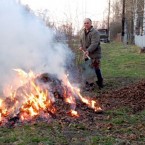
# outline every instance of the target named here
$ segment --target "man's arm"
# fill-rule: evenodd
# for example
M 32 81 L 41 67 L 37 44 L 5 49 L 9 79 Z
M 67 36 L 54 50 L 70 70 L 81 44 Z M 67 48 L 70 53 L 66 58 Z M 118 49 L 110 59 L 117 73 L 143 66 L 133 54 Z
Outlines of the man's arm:
M 96 48 L 97 50 L 97 48 L 100 43 L 100 36 L 98 32 L 94 31 L 92 35 L 91 41 L 91 45 L 89 46 L 87 50 L 89 51 L 87 52 L 93 52 Z

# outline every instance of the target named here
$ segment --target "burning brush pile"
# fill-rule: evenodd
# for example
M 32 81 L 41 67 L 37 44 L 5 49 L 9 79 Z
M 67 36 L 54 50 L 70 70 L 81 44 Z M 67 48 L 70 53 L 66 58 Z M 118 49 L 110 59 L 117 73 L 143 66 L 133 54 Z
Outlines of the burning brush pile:
M 68 79 L 67 75 L 64 76 L 62 80 L 60 80 L 55 76 L 47 73 L 43 74 L 37 76 L 32 72 L 27 73 L 19 69 L 16 69 L 20 78 L 21 78 L 21 86 L 20 86 L 16 89 L 12 88 L 8 89 L 11 90 L 8 96 L 4 99 L 0 99 L 0 126 L 6 125 L 10 126 L 14 126 L 17 124 L 28 123 L 33 121 L 34 122 L 40 121 L 40 120 L 49 122 L 52 118 L 60 118 L 64 116 L 68 116 L 74 118 L 79 118 L 81 114 L 77 111 L 78 107 L 83 105 L 90 109 L 94 112 L 102 112 L 102 110 L 97 100 L 90 99 L 89 97 L 83 97 L 80 92 L 79 88 L 72 86 Z

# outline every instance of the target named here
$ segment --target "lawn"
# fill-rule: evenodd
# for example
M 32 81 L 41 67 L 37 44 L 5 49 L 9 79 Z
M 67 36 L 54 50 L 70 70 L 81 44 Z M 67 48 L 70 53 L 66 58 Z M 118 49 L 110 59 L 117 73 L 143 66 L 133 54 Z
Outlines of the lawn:
M 102 67 L 102 72 L 104 76 L 104 78 L 107 84 L 107 87 L 114 85 L 115 88 L 124 86 L 127 84 L 129 84 L 145 78 L 145 54 L 140 54 L 139 51 L 141 49 L 136 46 L 132 45 L 122 45 L 121 43 L 117 43 L 113 42 L 115 43 L 106 44 L 102 44 Z
M 145 74 L 145 65 L 144 61 L 145 55 L 139 53 L 139 48 L 135 46 L 129 46 L 131 45 L 125 46 L 120 44 L 113 44 L 111 43 L 107 45 L 103 45 L 103 58 L 102 60 L 103 66 L 102 66 L 104 74 L 107 77 L 113 77 L 111 76 L 118 77 L 122 77 L 139 78 L 144 78 Z
M 145 86 L 144 82 L 140 86 L 140 81 L 144 81 L 145 74 L 145 54 L 140 54 L 138 47 L 130 45 L 125 46 L 120 43 L 113 42 L 108 44 L 102 44 L 102 72 L 104 77 L 105 87 L 101 90 L 96 89 L 91 92 L 82 92 L 95 98 L 100 102 L 104 110 L 104 113 L 96 113 L 82 105 L 79 110 L 82 115 L 80 118 L 74 118 L 63 116 L 54 118 L 48 122 L 33 122 L 26 124 L 19 124 L 14 127 L 2 126 L 0 128 L 0 145 L 145 145 L 145 110 L 144 103 L 142 100 L 143 105 L 140 109 L 137 102 L 140 95 L 145 101 L 145 94 L 141 92 L 141 90 L 145 91 Z M 80 60 L 80 54 L 77 54 L 78 60 Z

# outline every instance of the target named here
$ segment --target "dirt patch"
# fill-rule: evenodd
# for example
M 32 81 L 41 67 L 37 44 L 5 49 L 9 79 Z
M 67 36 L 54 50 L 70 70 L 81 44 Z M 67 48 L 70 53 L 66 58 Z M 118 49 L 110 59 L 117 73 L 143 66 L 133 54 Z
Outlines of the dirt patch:
M 97 96 L 102 105 L 105 110 L 118 108 L 123 107 L 128 107 L 132 109 L 133 113 L 135 113 L 144 109 L 145 109 L 145 80 L 142 80 L 142 81 L 134 83 L 122 88 L 106 92 L 103 94 Z

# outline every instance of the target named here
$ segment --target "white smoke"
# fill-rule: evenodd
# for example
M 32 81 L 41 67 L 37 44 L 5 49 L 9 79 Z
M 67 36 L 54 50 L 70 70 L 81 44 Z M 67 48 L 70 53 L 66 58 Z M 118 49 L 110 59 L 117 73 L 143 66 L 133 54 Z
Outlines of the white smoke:
M 59 76 L 65 73 L 65 67 L 66 63 L 70 62 L 73 54 L 66 44 L 60 43 L 55 42 L 55 32 L 51 29 L 45 26 L 43 22 L 35 16 L 27 11 L 23 6 L 19 5 L 16 1 L 12 0 L 0 0 L 0 68 L 0 89 L 2 89 L 4 84 L 9 82 L 7 80 L 11 81 L 13 69 L 18 68 L 22 69 L 27 72 L 31 70 L 37 73 L 42 73 L 46 72 L 59 75 Z

